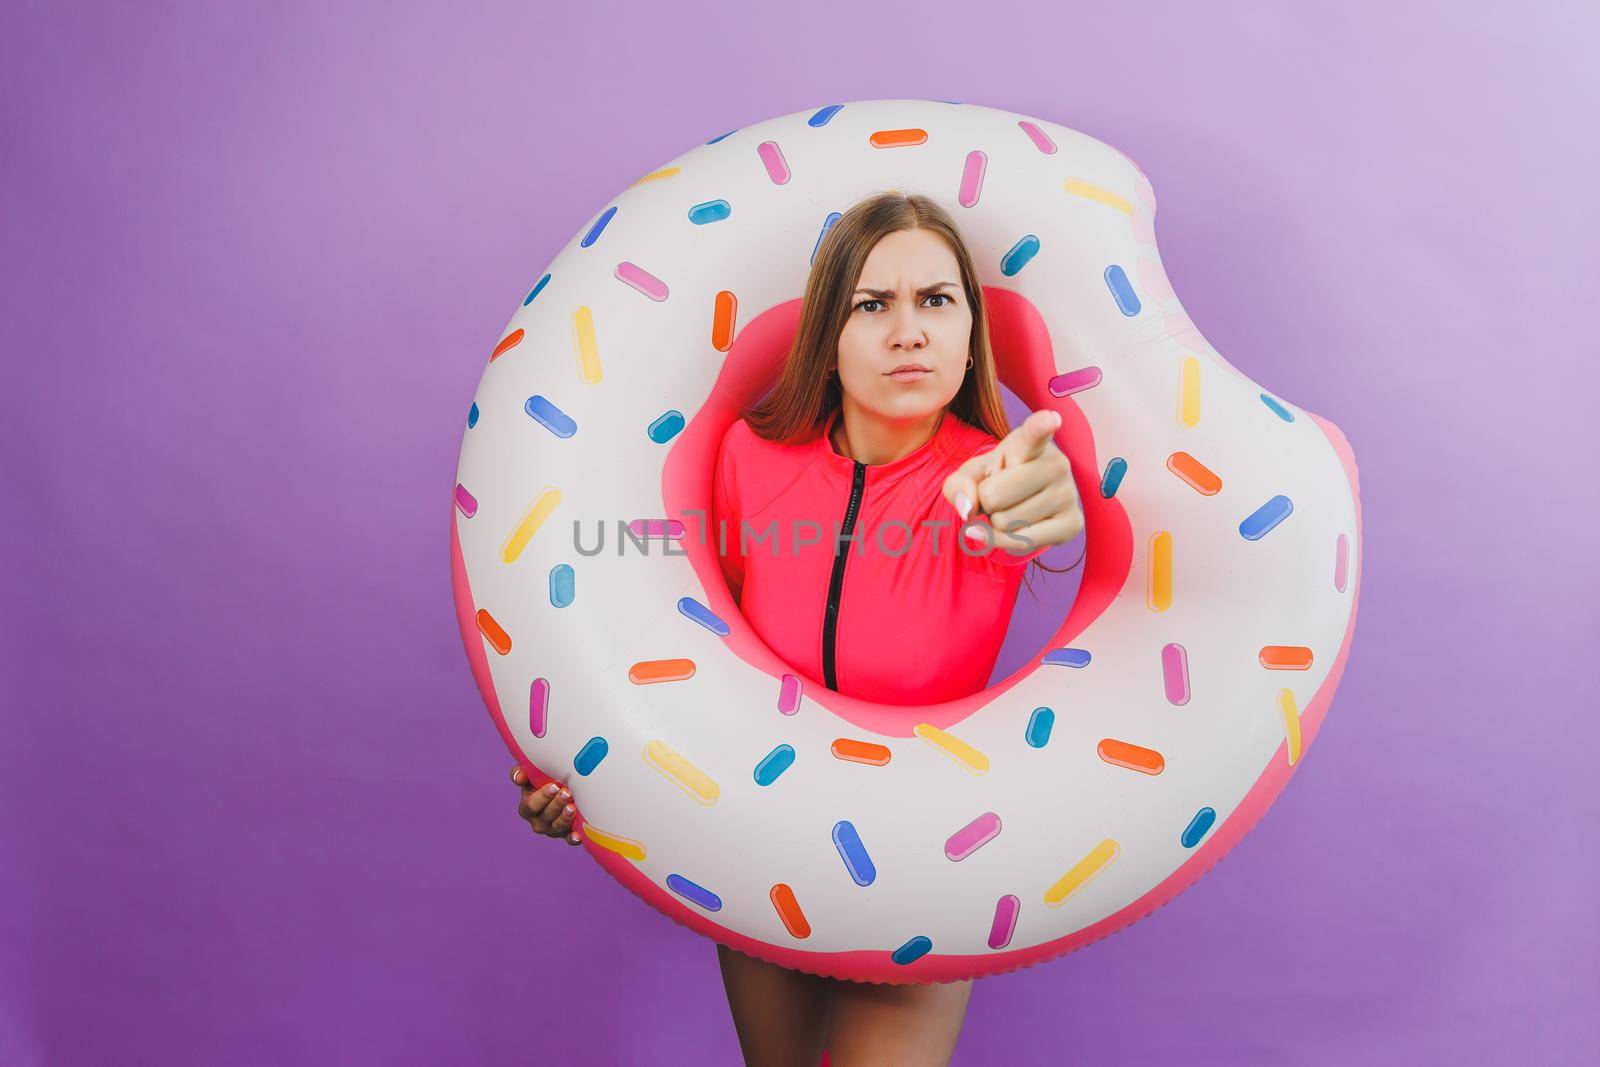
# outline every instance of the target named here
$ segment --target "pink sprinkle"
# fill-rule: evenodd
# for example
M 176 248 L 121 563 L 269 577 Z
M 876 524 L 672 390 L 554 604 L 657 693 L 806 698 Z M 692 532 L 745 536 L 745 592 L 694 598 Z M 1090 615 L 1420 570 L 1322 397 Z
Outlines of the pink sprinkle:
M 1186 650 L 1181 644 L 1170 643 L 1164 646 L 1161 653 L 1166 696 L 1170 703 L 1180 706 L 1186 704 L 1190 697 L 1190 688 Z
M 1098 366 L 1089 366 L 1076 371 L 1054 377 L 1049 380 L 1048 387 L 1053 395 L 1064 396 L 1084 390 L 1096 385 L 1101 381 L 1102 375 Z
M 795 714 L 799 707 L 802 688 L 800 679 L 793 674 L 785 673 L 782 678 L 778 703 L 778 709 L 782 714 L 789 715 Z
M 530 691 L 530 702 L 529 721 L 530 729 L 536 737 L 544 737 L 546 733 L 549 690 L 549 682 L 543 678 L 534 678 Z
M 958 194 L 958 201 L 962 206 L 971 207 L 978 203 L 986 167 L 986 153 L 975 150 L 968 153 Z
M 455 501 L 457 507 L 465 517 L 470 518 L 474 516 L 478 507 L 478 503 L 473 495 L 459 483 L 455 486 Z
M 776 184 L 785 184 L 789 181 L 790 173 L 787 163 L 777 143 L 773 141 L 765 141 L 758 146 L 758 153 L 764 164 L 771 180 Z
M 994 949 L 1004 948 L 1009 944 L 1013 935 L 1020 910 L 1020 900 L 1014 895 L 1007 894 L 998 899 L 987 946 Z
M 676 540 L 683 538 L 685 528 L 682 522 L 678 520 L 648 519 L 637 519 L 629 522 L 628 529 L 635 537 L 658 537 L 663 536 Z
M 616 277 L 653 300 L 664 301 L 668 294 L 668 288 L 664 282 L 631 262 L 624 261 L 618 264 L 615 270 Z
M 1020 120 L 1019 125 L 1040 151 L 1046 154 L 1055 154 L 1056 146 L 1052 139 L 1033 122 L 1025 120 Z
M 1334 579 L 1336 590 L 1340 592 L 1345 591 L 1348 577 L 1348 540 L 1346 535 L 1342 533 L 1337 537 L 1335 572 Z
M 993 812 L 986 812 L 976 818 L 948 838 L 945 844 L 945 854 L 949 860 L 958 861 L 970 855 L 983 845 L 997 836 L 1001 828 L 1000 818 Z

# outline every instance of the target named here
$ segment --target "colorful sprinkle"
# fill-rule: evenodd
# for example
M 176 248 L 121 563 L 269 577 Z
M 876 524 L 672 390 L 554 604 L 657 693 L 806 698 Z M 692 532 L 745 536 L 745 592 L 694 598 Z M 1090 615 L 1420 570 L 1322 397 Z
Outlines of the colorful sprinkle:
M 1202 839 L 1215 822 L 1216 812 L 1210 807 L 1203 807 L 1195 815 L 1181 834 L 1180 842 L 1184 848 L 1194 848 Z
M 852 823 L 846 820 L 840 820 L 832 829 L 832 840 L 849 874 L 857 885 L 867 886 L 875 882 L 876 870 Z
M 1180 379 L 1177 417 L 1180 424 L 1191 427 L 1196 425 L 1200 418 L 1200 364 L 1197 358 L 1191 355 L 1183 358 L 1180 363 Z
M 908 965 L 928 953 L 932 947 L 931 939 L 923 935 L 918 935 L 911 938 L 891 954 L 892 961 L 899 965 Z
M 1157 751 L 1119 740 L 1107 738 L 1100 741 L 1097 747 L 1097 753 L 1102 760 L 1113 765 L 1152 775 L 1160 774 L 1164 768 L 1164 757 Z
M 592 225 L 580 242 L 580 247 L 588 248 L 593 245 L 618 210 L 616 206 L 612 206 L 602 213 Z
M 926 130 L 916 128 L 883 130 L 872 133 L 869 138 L 869 143 L 875 148 L 889 148 L 921 145 L 929 139 Z
M 667 443 L 682 430 L 686 424 L 683 414 L 676 410 L 669 410 L 652 421 L 647 428 L 647 435 L 652 442 L 659 444 Z
M 712 345 L 717 351 L 726 352 L 730 349 L 734 338 L 737 315 L 737 296 L 730 291 L 723 290 L 717 293 L 714 303 L 712 333 Z
M 602 377 L 597 338 L 591 309 L 587 306 L 579 306 L 572 314 L 572 325 L 574 346 L 580 380 L 587 384 L 598 384 Z
M 1293 505 L 1288 497 L 1280 494 L 1273 497 L 1242 521 L 1239 526 L 1239 532 L 1247 540 L 1256 541 L 1272 530 L 1293 512 Z
M 1007 894 L 1000 897 L 997 902 L 987 942 L 990 949 L 1001 949 L 1009 945 L 1015 930 L 1016 924 L 1020 911 L 1020 899 L 1014 895 Z
M 886 765 L 892 756 L 890 750 L 884 745 L 845 738 L 838 738 L 831 744 L 831 752 L 838 759 L 878 766 Z
M 1053 154 L 1057 151 L 1057 147 L 1051 138 L 1036 124 L 1027 120 L 1020 120 L 1018 124 L 1036 147 L 1045 154 Z
M 1313 652 L 1308 646 L 1264 646 L 1259 650 L 1258 659 L 1260 665 L 1268 669 L 1285 670 L 1308 670 L 1313 662 Z
M 1067 666 L 1077 668 L 1086 667 L 1091 661 L 1091 654 L 1088 650 L 1076 648 L 1067 647 L 1049 650 L 1042 659 L 1043 664 Z
M 572 418 L 542 395 L 535 394 L 527 399 L 524 405 L 525 412 L 536 421 L 558 437 L 565 439 L 573 436 L 576 431 L 576 423 Z
M 673 540 L 681 540 L 685 533 L 685 525 L 678 519 L 636 519 L 629 522 L 626 528 L 637 544 L 639 538 L 663 537 Z
M 1171 454 L 1166 462 L 1167 469 L 1201 494 L 1209 496 L 1218 493 L 1222 485 L 1220 477 L 1187 452 L 1179 451 Z
M 475 515 L 478 505 L 476 498 L 458 482 L 454 492 L 454 497 L 456 506 L 463 516 L 470 519 Z
M 953 861 L 960 861 L 973 854 L 978 848 L 997 837 L 1001 829 L 1001 821 L 995 812 L 985 812 L 967 824 L 947 839 L 944 846 L 946 857 Z
M 845 106 L 837 104 L 823 107 L 813 114 L 807 121 L 808 125 L 814 128 L 820 128 L 824 126 Z
M 1104 205 L 1127 215 L 1132 215 L 1132 206 L 1128 201 L 1102 186 L 1080 178 L 1070 177 L 1065 180 L 1064 187 L 1068 193 Z
M 693 597 L 685 596 L 678 599 L 677 606 L 681 614 L 721 637 L 727 637 L 730 631 L 727 623 Z
M 694 660 L 685 658 L 640 661 L 633 664 L 628 671 L 629 680 L 637 684 L 655 684 L 665 682 L 686 680 L 694 675 L 696 668 Z
M 534 678 L 530 687 L 529 712 L 529 728 L 533 736 L 543 738 L 546 733 L 550 686 L 548 680 L 543 678 Z
M 486 609 L 479 609 L 476 614 L 476 620 L 479 630 L 498 654 L 504 655 L 508 654 L 512 646 L 511 638 Z
M 688 217 L 693 225 L 705 225 L 725 220 L 731 216 L 731 205 L 724 199 L 718 199 L 694 205 L 688 211 Z
M 622 261 L 616 267 L 614 273 L 615 277 L 652 300 L 658 302 L 665 301 L 669 294 L 667 285 L 660 279 L 642 268 L 628 261 Z
M 969 152 L 966 158 L 961 181 L 958 192 L 958 202 L 965 207 L 973 207 L 978 203 L 986 168 L 987 157 L 984 152 L 975 150 Z
M 817 250 L 832 227 L 842 216 L 840 212 L 831 212 L 825 219 L 813 248 L 810 261 L 814 263 Z
M 1292 766 L 1298 761 L 1301 749 L 1301 738 L 1298 707 L 1292 690 L 1285 688 L 1279 690 L 1278 701 L 1286 738 L 1288 764 Z
M 704 805 L 714 804 L 719 795 L 719 787 L 712 778 L 659 739 L 655 739 L 647 743 L 642 754 L 647 764 L 671 781 L 692 798 Z
M 739 131 L 735 130 L 731 130 L 704 143 L 710 145 L 715 144 L 724 139 L 730 136 L 734 133 Z
M 1053 377 L 1048 381 L 1048 388 L 1052 394 L 1059 397 L 1082 391 L 1099 384 L 1102 378 L 1102 371 L 1096 366 L 1088 366 L 1075 371 Z
M 564 608 L 573 603 L 575 596 L 575 571 L 569 564 L 561 563 L 552 567 L 549 573 L 549 597 L 552 607 Z
M 491 363 L 507 352 L 516 347 L 524 339 L 525 333 L 524 329 L 518 328 L 507 335 L 495 346 L 489 358 Z
M 1085 886 L 1118 856 L 1121 848 L 1115 840 L 1104 839 L 1086 854 L 1083 858 L 1047 889 L 1044 895 L 1044 904 L 1054 907 L 1059 906 Z
M 1262 393 L 1259 399 L 1284 422 L 1291 423 L 1295 421 L 1294 415 L 1285 405 L 1266 394 Z
M 583 826 L 583 834 L 597 845 L 635 862 L 642 862 L 646 857 L 646 850 L 642 843 L 601 829 L 586 821 Z
M 785 673 L 782 677 L 777 705 L 777 709 L 781 714 L 792 715 L 798 711 L 803 688 L 800 678 L 791 673 Z
M 546 486 L 530 505 L 508 536 L 501 549 L 501 561 L 508 564 L 514 562 L 521 554 L 535 533 L 558 505 L 562 497 L 560 489 Z
M 665 880 L 668 887 L 686 899 L 708 911 L 715 912 L 722 908 L 722 901 L 716 894 L 679 874 L 674 873 L 668 875 Z
M 779 145 L 774 141 L 765 141 L 758 146 L 758 154 L 765 167 L 770 180 L 775 184 L 782 185 L 787 183 L 791 176 L 789 168 Z
M 1037 236 L 1029 234 L 1017 241 L 1002 257 L 1001 267 L 1002 274 L 1009 277 L 1017 274 L 1033 259 L 1040 249 L 1041 245 Z
M 990 762 L 985 754 L 968 743 L 939 728 L 927 723 L 921 723 L 914 726 L 914 733 L 966 769 L 976 774 L 983 774 L 989 770 Z
M 470 429 L 476 426 L 480 416 L 480 412 L 477 404 L 473 402 L 470 407 L 466 426 Z
M 1114 497 L 1126 473 L 1128 466 L 1126 460 L 1120 457 L 1113 457 L 1108 463 L 1102 478 L 1100 490 L 1103 498 L 1109 499 Z
M 772 886 L 769 896 L 780 918 L 788 932 L 796 938 L 803 939 L 809 936 L 811 927 L 799 905 L 791 887 L 783 882 Z
M 1162 647 L 1161 658 L 1165 695 L 1171 704 L 1179 706 L 1186 705 L 1190 698 L 1190 684 L 1186 649 L 1182 644 L 1170 643 Z
M 1030 715 L 1025 732 L 1025 738 L 1028 745 L 1036 749 L 1045 747 L 1052 733 L 1055 716 L 1054 710 L 1046 706 L 1041 706 L 1034 709 Z
M 529 292 L 522 302 L 522 306 L 526 306 L 534 300 L 551 279 L 551 274 L 547 273 L 541 277 L 541 278 Z
M 1137 315 L 1141 309 L 1141 304 L 1131 285 L 1123 268 L 1119 265 L 1113 264 L 1105 269 L 1104 278 L 1119 308 L 1125 316 L 1131 317 Z
M 1173 538 L 1171 532 L 1159 531 L 1151 535 L 1147 546 L 1148 564 L 1147 603 L 1152 611 L 1164 611 L 1171 607 L 1173 592 Z
M 681 172 L 681 167 L 671 166 L 650 173 L 642 177 L 633 183 L 634 186 L 675 177 Z
M 595 736 L 584 744 L 574 759 L 574 770 L 580 775 L 586 776 L 592 772 L 607 755 L 609 748 L 607 741 L 603 737 Z
M 1341 532 L 1336 539 L 1334 578 L 1335 589 L 1341 593 L 1345 591 L 1348 577 L 1349 555 L 1349 542 L 1347 536 Z
M 791 766 L 795 759 L 795 750 L 791 745 L 781 744 L 773 749 L 755 766 L 754 777 L 758 785 L 769 786 Z

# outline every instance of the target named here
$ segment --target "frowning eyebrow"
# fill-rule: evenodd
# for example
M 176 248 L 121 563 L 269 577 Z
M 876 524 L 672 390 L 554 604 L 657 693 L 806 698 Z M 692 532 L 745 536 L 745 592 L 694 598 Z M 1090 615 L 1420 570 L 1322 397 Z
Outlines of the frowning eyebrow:
M 865 294 L 871 297 L 879 299 L 892 298 L 895 294 L 891 291 L 859 288 L 854 293 L 859 294 Z M 946 287 L 954 287 L 955 283 L 946 281 L 933 284 L 917 290 L 917 295 L 926 295 Z

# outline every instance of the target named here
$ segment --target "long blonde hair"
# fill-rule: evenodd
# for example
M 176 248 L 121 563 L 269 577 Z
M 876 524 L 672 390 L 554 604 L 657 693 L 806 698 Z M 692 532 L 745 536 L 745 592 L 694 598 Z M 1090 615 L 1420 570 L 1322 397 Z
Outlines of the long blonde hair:
M 1000 440 L 1010 432 L 990 344 L 985 299 L 971 255 L 952 218 L 936 202 L 922 195 L 886 192 L 868 196 L 848 209 L 826 233 L 816 251 L 805 288 L 799 325 L 775 386 L 744 417 L 758 438 L 786 444 L 799 444 L 815 439 L 842 405 L 842 384 L 833 370 L 840 338 L 853 308 L 852 295 L 869 254 L 886 235 L 905 230 L 928 229 L 941 237 L 956 258 L 973 323 L 968 352 L 973 362 L 947 411 Z M 1035 560 L 1031 564 L 1053 573 L 1060 572 Z

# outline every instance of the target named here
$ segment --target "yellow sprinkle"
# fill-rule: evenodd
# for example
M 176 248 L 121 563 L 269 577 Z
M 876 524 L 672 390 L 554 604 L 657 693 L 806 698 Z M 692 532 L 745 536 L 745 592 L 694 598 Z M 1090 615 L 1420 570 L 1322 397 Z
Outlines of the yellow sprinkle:
M 1293 692 L 1289 688 L 1279 689 L 1278 701 L 1283 717 L 1286 735 L 1288 764 L 1292 766 L 1297 762 L 1301 749 L 1301 739 L 1299 719 L 1299 713 Z
M 647 182 L 669 178 L 677 175 L 681 171 L 680 167 L 673 166 L 652 172 L 634 182 L 633 185 L 639 185 Z
M 1131 216 L 1133 208 L 1128 201 L 1103 187 L 1079 178 L 1067 178 L 1064 185 L 1067 192 L 1099 203 Z
M 1151 535 L 1148 545 L 1148 564 L 1149 578 L 1147 594 L 1149 608 L 1154 611 L 1165 611 L 1171 606 L 1173 577 L 1173 539 L 1170 532 L 1159 531 Z
M 594 323 L 591 309 L 587 306 L 580 306 L 573 312 L 572 323 L 580 378 L 587 384 L 596 384 L 600 382 L 602 375 Z
M 1105 838 L 1045 892 L 1043 902 L 1052 907 L 1058 906 L 1086 885 L 1118 856 L 1121 846 L 1114 840 Z
M 509 564 L 515 561 L 523 551 L 531 538 L 560 502 L 562 494 L 558 488 L 546 486 L 530 505 L 502 546 L 501 553 L 502 561 Z
M 1192 355 L 1184 357 L 1180 365 L 1180 383 L 1178 417 L 1181 424 L 1192 427 L 1198 423 L 1200 416 L 1200 365 L 1198 359 Z
M 697 801 L 705 805 L 713 804 L 719 796 L 719 787 L 714 780 L 660 740 L 652 740 L 645 746 L 643 754 L 646 762 L 676 784 Z
M 923 723 L 913 727 L 916 735 L 927 741 L 949 756 L 959 764 L 976 774 L 987 773 L 990 764 L 987 756 L 969 744 L 930 724 Z
M 646 857 L 645 847 L 640 842 L 601 830 L 590 823 L 585 822 L 581 832 L 598 845 L 636 862 L 642 862 Z

